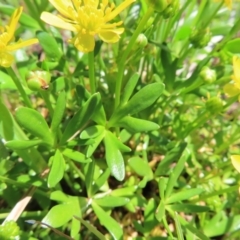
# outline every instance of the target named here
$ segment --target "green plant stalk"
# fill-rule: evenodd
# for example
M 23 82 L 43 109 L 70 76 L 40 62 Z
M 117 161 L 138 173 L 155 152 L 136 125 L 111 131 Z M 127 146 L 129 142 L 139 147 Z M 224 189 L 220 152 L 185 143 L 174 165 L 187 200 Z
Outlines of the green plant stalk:
M 89 74 L 90 86 L 91 92 L 93 95 L 96 91 L 96 83 L 95 76 L 94 61 L 94 51 L 90 52 L 88 54 L 88 60 Z
M 152 15 L 154 13 L 154 9 L 150 7 L 149 8 L 148 10 L 141 20 L 137 28 L 134 32 L 124 52 L 118 65 L 118 74 L 116 79 L 115 94 L 115 102 L 114 109 L 116 109 L 120 102 L 120 96 L 121 92 L 122 82 L 125 66 L 126 60 L 136 40 L 138 36 L 142 31 L 144 29 L 145 25 L 148 20 Z
M 25 211 L 21 214 L 21 218 L 38 217 L 39 219 L 39 217 L 43 218 L 46 215 L 48 211 L 33 211 L 27 212 L 29 211 Z M 0 219 L 5 219 L 8 215 L 10 213 L 1 213 L 0 215 Z
M 216 15 L 219 10 L 222 6 L 224 2 L 223 0 L 218 6 L 213 13 L 206 22 L 203 22 L 202 26 L 203 28 L 207 26 L 212 20 Z
M 53 117 L 54 110 L 52 106 L 52 104 L 49 98 L 50 97 L 50 93 L 47 91 L 41 90 L 40 93 L 42 97 L 43 98 L 46 105 L 49 111 L 51 117 Z
M 32 3 L 30 2 L 32 1 L 26 0 L 23 2 L 26 4 L 29 11 L 29 13 L 38 23 L 40 27 L 44 30 L 46 29 L 44 24 L 41 20 L 39 16 L 40 16 L 40 13 L 38 11 L 38 7 L 35 2 L 34 4 Z
M 202 2 L 201 0 L 200 7 L 198 9 L 198 13 L 193 22 L 192 25 L 193 26 L 195 27 L 196 26 L 200 23 L 198 22 L 202 20 L 201 16 L 204 10 L 205 10 L 205 6 L 208 0 L 203 0 Z
M 8 74 L 12 79 L 17 88 L 27 107 L 32 108 L 32 106 L 31 102 L 28 97 L 22 85 L 22 84 L 12 68 L 10 67 L 11 68 L 6 68 L 6 70 Z
M 83 173 L 81 172 L 79 168 L 77 168 L 75 164 L 74 164 L 72 160 L 68 160 L 68 163 L 71 168 L 75 171 L 76 171 L 76 172 L 83 181 L 85 181 L 85 177 Z
M 168 223 L 166 219 L 166 216 L 164 216 L 162 220 L 163 220 L 164 227 L 165 227 L 167 231 L 170 236 L 171 239 L 175 239 L 174 238 L 170 229 Z

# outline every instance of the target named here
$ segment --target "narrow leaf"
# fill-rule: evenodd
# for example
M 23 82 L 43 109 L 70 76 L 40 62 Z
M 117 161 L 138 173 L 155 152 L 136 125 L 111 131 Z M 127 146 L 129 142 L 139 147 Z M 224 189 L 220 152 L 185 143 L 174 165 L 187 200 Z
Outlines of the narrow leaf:
M 48 33 L 43 31 L 38 31 L 36 35 L 39 41 L 39 42 L 47 56 L 48 56 L 50 60 L 55 61 L 59 59 L 62 55 L 62 53 L 55 38 Z
M 66 150 L 65 148 L 63 152 L 62 150 L 62 154 L 67 157 L 75 161 L 83 163 L 91 162 L 91 160 L 90 159 L 86 159 L 84 154 L 80 153 L 82 152 L 71 150 L 73 149 L 66 148 Z
M 114 126 L 122 127 L 126 129 L 128 131 L 132 133 L 144 132 L 151 131 L 159 129 L 159 125 L 153 122 L 146 120 L 136 118 L 129 116 L 125 116 L 127 117 L 124 117 L 114 124 Z
M 66 102 L 65 92 L 63 90 L 59 95 L 57 100 L 55 109 L 54 110 L 53 118 L 51 123 L 51 127 L 50 127 L 52 132 L 54 136 L 56 135 L 59 128 L 60 123 L 61 125 L 62 118 L 64 114 Z
M 93 200 L 92 205 L 93 209 L 98 218 L 100 222 L 109 232 L 115 240 L 119 240 L 123 238 L 123 230 L 117 222 L 111 217 L 100 207 Z
M 113 136 L 115 136 L 108 131 L 107 130 L 104 138 L 104 142 L 106 153 L 106 158 L 107 164 L 110 169 L 111 173 L 117 180 L 121 181 L 124 179 L 125 175 L 125 166 L 122 154 L 121 153 L 118 146 L 117 145 Z
M 109 122 L 110 127 L 111 126 L 117 122 L 120 119 L 128 115 L 131 115 L 139 112 L 153 104 L 156 100 L 160 97 L 164 90 L 164 84 L 160 83 L 152 83 L 144 87 L 140 90 L 125 104 L 121 106 L 116 111 L 111 118 Z
M 52 161 L 53 161 L 50 172 L 48 178 L 48 185 L 50 188 L 55 186 L 63 177 L 65 169 L 65 161 L 60 151 L 57 149 L 54 156 Z
M 166 203 L 170 204 L 171 203 L 175 202 L 189 199 L 194 196 L 198 195 L 205 191 L 204 189 L 198 188 L 193 188 L 195 189 L 190 189 L 186 190 L 176 193 L 172 194 L 169 198 L 166 199 Z
M 117 207 L 123 206 L 127 204 L 129 201 L 129 199 L 128 198 L 112 196 L 105 196 L 102 198 L 95 198 L 94 200 L 99 206 L 112 208 Z
M 16 110 L 16 114 L 15 115 L 17 120 L 21 126 L 22 126 L 32 134 L 38 137 L 48 144 L 52 145 L 53 141 L 53 139 L 51 133 L 45 120 L 41 114 L 35 110 L 25 107 L 21 107 Z
M 93 114 L 100 105 L 100 95 L 101 94 L 97 93 L 93 95 L 92 96 L 92 97 L 88 99 L 88 100 L 83 106 L 73 117 L 68 123 L 61 139 L 61 144 L 63 144 L 75 134 L 82 128 L 83 128 L 85 124 L 89 121 Z
M 16 150 L 27 149 L 33 147 L 42 143 L 43 143 L 42 140 L 11 140 L 13 141 L 9 141 L 5 143 L 5 146 L 11 149 Z
M 128 81 L 124 88 L 123 93 L 121 99 L 121 105 L 125 104 L 129 99 L 131 96 L 133 92 L 135 87 L 136 87 L 138 80 L 140 76 L 138 73 L 135 73 Z

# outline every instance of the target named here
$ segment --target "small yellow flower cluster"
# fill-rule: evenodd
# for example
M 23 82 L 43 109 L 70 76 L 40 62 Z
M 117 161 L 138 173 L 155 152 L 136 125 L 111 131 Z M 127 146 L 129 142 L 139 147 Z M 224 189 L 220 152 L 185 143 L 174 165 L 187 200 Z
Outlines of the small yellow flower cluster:
M 12 43 L 12 41 L 14 38 L 14 33 L 23 8 L 19 6 L 19 8 L 15 10 L 8 24 L 4 27 L 0 26 L 0 66 L 5 67 L 10 67 L 14 60 L 14 57 L 9 53 L 11 52 L 26 46 L 33 44 L 38 43 L 38 39 L 34 38 L 29 40 L 24 41 L 20 40 L 18 42 Z
M 224 91 L 230 96 L 232 96 L 239 95 L 239 102 L 240 100 L 240 64 L 240 58 L 237 56 L 233 56 L 233 73 L 232 77 L 233 83 L 226 84 L 224 87 Z M 232 155 L 231 158 L 232 164 L 236 170 L 240 173 L 240 155 Z
M 112 43 L 119 41 L 120 35 L 124 32 L 124 28 L 118 28 L 122 23 L 122 21 L 114 23 L 108 23 L 127 7 L 136 0 L 124 0 L 119 6 L 115 8 L 115 5 L 107 0 L 102 0 L 101 2 L 97 0 L 48 0 L 58 11 L 62 15 L 57 16 L 47 12 L 42 12 L 41 19 L 50 25 L 75 32 L 76 34 L 69 42 L 73 44 L 80 51 L 86 53 L 94 50 L 95 42 L 95 36 L 98 35 L 103 42 Z M 5 67 L 10 67 L 14 60 L 14 59 L 10 52 L 38 42 L 38 39 L 34 38 L 26 41 L 19 40 L 18 42 L 11 42 L 14 38 L 14 33 L 23 8 L 21 7 L 15 10 L 8 24 L 4 27 L 0 26 L 0 66 Z
M 237 56 L 233 56 L 233 73 L 232 77 L 233 83 L 229 83 L 224 86 L 224 92 L 228 94 L 228 95 L 232 97 L 233 96 L 240 94 L 240 58 Z M 240 95 L 239 97 L 239 102 L 240 100 Z
M 132 3 L 136 0 L 126 0 L 122 2 L 119 6 L 115 8 L 115 5 L 107 0 L 102 0 L 101 2 L 98 0 L 49 0 L 49 1 L 57 10 L 61 15 L 57 16 L 47 12 L 42 12 L 41 19 L 45 22 L 56 27 L 72 31 L 77 34 L 71 39 L 68 41 L 71 43 L 80 51 L 85 53 L 90 52 L 94 50 L 95 42 L 94 38 L 97 34 L 104 42 L 110 43 L 114 43 L 119 41 L 120 35 L 124 32 L 124 28 L 116 28 L 122 24 L 122 21 L 114 23 L 108 23 Z

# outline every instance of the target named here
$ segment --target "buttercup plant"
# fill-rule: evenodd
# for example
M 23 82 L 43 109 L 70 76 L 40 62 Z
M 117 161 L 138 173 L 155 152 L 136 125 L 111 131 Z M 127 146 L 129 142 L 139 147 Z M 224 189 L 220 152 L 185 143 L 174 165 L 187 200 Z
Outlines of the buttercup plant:
M 240 6 L 237 1 L 147 0 L 52 0 L 20 1 L 7 0 L 0 4 L 1 19 L 0 38 L 0 175 L 1 217 L 0 239 L 102 239 L 138 239 L 187 239 L 239 239 L 239 183 L 240 177 L 239 126 L 240 60 L 239 56 Z

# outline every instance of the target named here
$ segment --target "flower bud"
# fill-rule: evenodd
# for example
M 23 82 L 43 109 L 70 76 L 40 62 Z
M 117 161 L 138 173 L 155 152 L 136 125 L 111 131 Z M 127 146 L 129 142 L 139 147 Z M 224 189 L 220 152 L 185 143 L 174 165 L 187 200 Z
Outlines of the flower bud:
M 206 67 L 203 67 L 200 73 L 200 77 L 207 83 L 214 83 L 212 82 L 216 81 L 217 75 L 216 76 L 216 71 L 209 68 L 210 67 L 204 66 Z
M 216 97 L 209 98 L 206 102 L 205 106 L 208 111 L 213 115 L 217 114 L 222 112 L 224 106 L 223 102 L 220 98 L 216 96 Z
M 150 5 L 155 11 L 159 12 L 162 12 L 168 5 L 171 0 L 146 0 L 149 6 Z
M 37 70 L 38 71 L 31 71 L 26 75 L 26 79 L 28 87 L 33 91 L 46 90 L 49 88 L 49 84 L 51 79 L 51 76 L 49 72 Z
M 155 18 L 154 17 L 150 17 L 146 23 L 144 27 L 144 30 L 149 29 L 152 25 L 154 21 Z
M 163 17 L 163 18 L 167 19 L 174 16 L 178 11 L 179 9 L 179 0 L 172 0 L 172 2 L 166 7 L 162 13 Z
M 137 48 L 143 48 L 148 44 L 148 40 L 146 36 L 145 35 L 141 33 L 142 34 L 139 34 L 137 38 L 135 43 L 137 46 Z
M 190 39 L 189 39 L 194 48 L 201 48 L 206 46 L 210 40 L 211 38 L 211 31 L 210 33 L 209 28 L 203 29 L 195 29 L 197 28 L 193 29 L 191 34 Z

